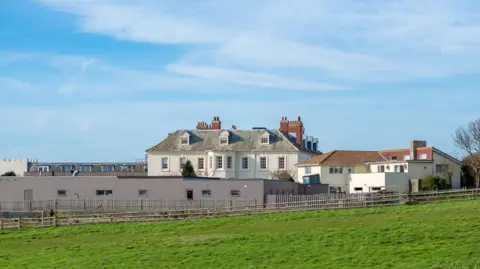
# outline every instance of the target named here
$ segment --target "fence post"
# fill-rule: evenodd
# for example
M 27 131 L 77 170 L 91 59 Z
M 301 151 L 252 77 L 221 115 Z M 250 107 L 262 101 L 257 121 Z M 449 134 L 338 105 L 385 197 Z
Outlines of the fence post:
M 143 199 L 142 197 L 140 201 L 141 209 L 143 212 Z
M 41 227 L 44 227 L 44 210 L 42 210 L 41 219 Z
M 0 219 L 0 230 L 3 234 L 4 225 L 4 221 L 3 217 L 1 218 Z
M 20 218 L 16 219 L 18 220 L 18 229 L 21 229 L 21 219 Z

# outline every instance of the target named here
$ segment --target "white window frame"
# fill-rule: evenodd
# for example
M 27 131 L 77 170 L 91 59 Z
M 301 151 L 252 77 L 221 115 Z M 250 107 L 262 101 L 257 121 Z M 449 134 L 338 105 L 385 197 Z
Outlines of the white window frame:
M 285 156 L 280 156 L 282 157 L 278 157 L 278 169 L 281 170 L 285 170 L 287 166 L 287 161 Z M 283 167 L 281 167 L 281 160 L 283 160 Z
M 227 145 L 229 144 L 229 140 L 227 136 L 223 136 L 219 137 L 219 144 L 222 145 Z
M 260 156 L 259 159 L 259 164 L 260 170 L 267 170 L 268 168 L 268 164 L 267 160 L 268 160 L 266 156 Z M 264 160 L 264 167 L 262 167 L 262 160 Z
M 261 137 L 261 144 L 269 144 L 269 140 L 270 140 L 268 136 L 263 136 L 265 137 Z
M 223 170 L 224 165 L 223 164 L 223 156 L 214 156 L 216 157 L 215 160 L 215 165 L 216 169 L 221 170 Z
M 161 158 L 161 170 L 164 171 L 169 170 L 169 158 L 168 156 L 164 156 L 162 157 Z M 166 167 L 164 167 L 164 165 L 163 161 L 166 160 Z
M 232 169 L 233 167 L 233 156 L 227 156 L 226 163 L 226 168 L 228 169 Z
M 304 173 L 308 175 L 311 174 L 311 168 L 313 167 L 309 166 L 305 166 L 304 169 Z M 308 167 L 308 172 L 307 170 Z
M 410 160 L 411 159 L 410 155 L 404 155 L 403 161 L 404 160 Z
M 184 160 L 183 166 L 185 166 L 188 160 L 186 157 L 182 156 L 179 158 L 179 169 L 182 170 L 183 170 L 182 164 L 182 160 Z
M 241 169 L 244 170 L 249 170 L 249 158 L 247 157 L 242 157 L 241 160 Z M 244 160 L 246 160 L 246 169 L 244 166 Z
M 197 170 L 201 171 L 205 170 L 205 158 L 203 157 L 198 157 L 197 160 Z M 200 167 L 200 162 L 202 165 L 202 167 Z
M 188 145 L 189 143 L 189 138 L 188 136 L 184 136 L 180 138 L 180 144 L 183 145 Z
M 330 166 L 329 169 L 329 174 L 343 174 L 343 166 Z
M 210 155 L 208 160 L 209 162 L 208 166 L 209 164 L 209 169 L 213 169 L 213 157 L 211 156 Z
M 425 153 L 423 153 L 419 155 L 419 159 L 422 160 L 427 160 L 428 155 Z
M 385 173 L 385 169 L 386 169 L 385 165 L 377 165 L 377 173 Z M 384 169 L 381 169 L 382 168 Z

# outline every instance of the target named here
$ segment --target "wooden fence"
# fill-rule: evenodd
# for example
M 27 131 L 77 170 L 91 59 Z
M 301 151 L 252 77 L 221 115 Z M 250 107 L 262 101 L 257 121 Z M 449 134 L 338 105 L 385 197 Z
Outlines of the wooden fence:
M 255 200 L 214 200 L 192 201 L 152 201 L 141 203 L 112 200 L 106 204 L 107 211 L 104 206 L 99 210 L 92 207 L 78 210 L 70 204 L 46 201 L 40 201 L 32 202 L 38 207 L 46 206 L 43 210 L 30 212 L 37 217 L 14 218 L 0 217 L 0 229 L 39 227 L 45 227 L 61 225 L 71 225 L 91 223 L 133 222 L 171 220 L 228 216 L 263 214 L 276 212 L 356 208 L 386 206 L 393 206 L 408 203 L 427 203 L 441 201 L 452 201 L 480 199 L 480 189 L 463 190 L 416 193 L 407 194 L 389 193 L 333 194 L 311 195 L 275 195 L 268 197 L 269 203 L 259 203 Z M 55 216 L 51 216 L 48 211 L 58 205 Z M 176 206 L 171 206 L 172 202 Z

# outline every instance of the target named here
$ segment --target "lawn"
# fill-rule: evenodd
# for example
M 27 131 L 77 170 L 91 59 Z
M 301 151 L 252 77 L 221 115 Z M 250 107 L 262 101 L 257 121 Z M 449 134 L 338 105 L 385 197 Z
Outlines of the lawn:
M 313 212 L 282 213 L 260 216 L 228 217 L 212 219 L 148 223 L 94 224 L 90 225 L 11 231 L 0 235 L 0 268 L 212 268 L 372 268 L 471 268 L 480 258 L 480 201 L 442 203 L 424 205 Z

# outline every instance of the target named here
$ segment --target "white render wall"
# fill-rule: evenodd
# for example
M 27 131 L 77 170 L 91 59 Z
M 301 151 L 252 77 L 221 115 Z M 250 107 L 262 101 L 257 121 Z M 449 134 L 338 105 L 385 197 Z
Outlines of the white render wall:
M 352 193 L 367 192 L 371 191 L 371 187 L 380 187 L 384 189 L 392 191 L 407 192 L 409 191 L 409 182 L 410 176 L 406 173 L 394 173 L 391 172 L 387 173 L 375 173 L 353 174 L 349 175 L 349 192 Z M 359 188 L 360 187 L 363 189 L 360 191 L 355 191 L 355 188 Z
M 0 175 L 1 175 L 7 172 L 13 171 L 18 176 L 24 176 L 24 172 L 28 172 L 29 164 L 37 161 L 33 159 L 0 159 Z
M 278 170 L 279 160 L 280 157 L 285 157 L 286 170 L 292 171 L 295 175 L 296 171 L 295 165 L 299 160 L 312 157 L 310 155 L 306 156 L 303 152 L 274 153 L 248 152 L 215 152 L 209 151 L 207 152 L 201 152 L 149 153 L 148 158 L 148 176 L 155 176 L 181 175 L 180 162 L 180 158 L 184 157 L 191 162 L 198 177 L 199 176 L 245 179 L 258 178 L 268 179 L 273 171 Z M 220 155 L 223 159 L 223 169 L 217 169 L 216 164 L 216 157 Z M 260 169 L 260 157 L 267 157 L 267 169 Z M 168 157 L 168 169 L 162 171 L 162 157 Z M 198 158 L 204 157 L 204 170 L 198 170 Z M 248 169 L 242 169 L 242 158 L 248 157 Z M 232 169 L 227 168 L 227 157 L 232 156 Z M 214 161 L 210 167 L 210 160 Z

